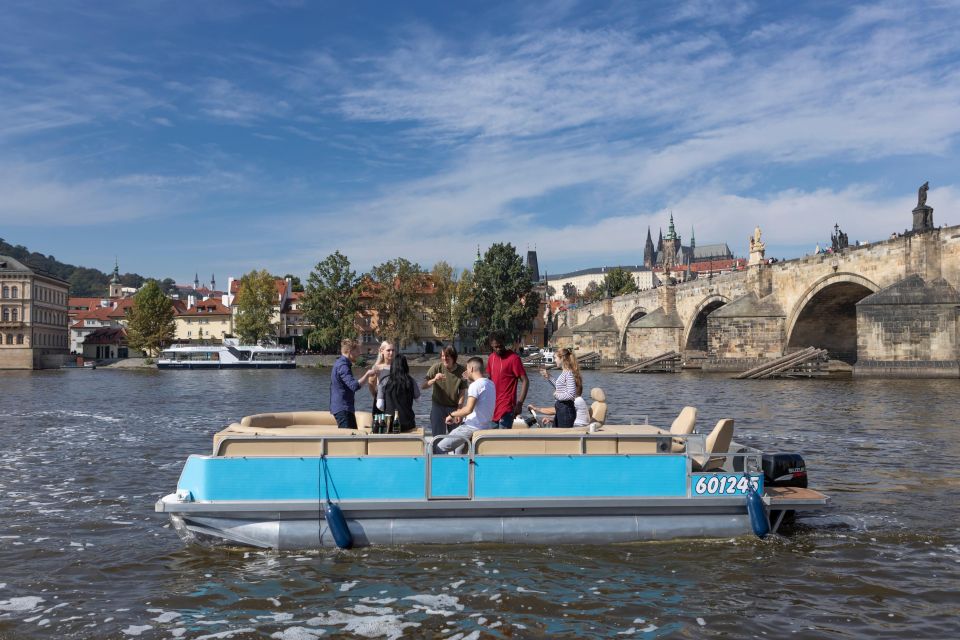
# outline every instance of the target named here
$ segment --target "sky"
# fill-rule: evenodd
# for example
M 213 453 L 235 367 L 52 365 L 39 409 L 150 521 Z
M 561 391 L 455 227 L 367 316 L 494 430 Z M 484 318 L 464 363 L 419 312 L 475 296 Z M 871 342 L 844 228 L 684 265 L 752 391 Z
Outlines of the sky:
M 470 268 L 477 251 L 499 241 L 538 251 L 540 269 L 556 273 L 597 266 L 642 263 L 647 229 L 666 231 L 671 212 L 685 245 L 693 229 L 698 245 L 724 241 L 740 257 L 755 226 L 761 226 L 768 257 L 794 258 L 828 243 L 835 223 L 853 240 L 876 241 L 909 227 L 919 185 L 929 180 L 935 224 L 960 224 L 960 1 L 858 3 L 721 0 L 658 2 L 551 1 L 543 2 L 303 2 L 293 1 L 109 2 L 6 0 L 0 23 L 0 237 L 67 262 L 109 271 L 117 258 L 122 271 L 186 282 L 216 275 L 218 284 L 256 268 L 306 277 L 317 262 L 339 249 L 359 272 L 398 256 L 429 267 L 439 260 Z

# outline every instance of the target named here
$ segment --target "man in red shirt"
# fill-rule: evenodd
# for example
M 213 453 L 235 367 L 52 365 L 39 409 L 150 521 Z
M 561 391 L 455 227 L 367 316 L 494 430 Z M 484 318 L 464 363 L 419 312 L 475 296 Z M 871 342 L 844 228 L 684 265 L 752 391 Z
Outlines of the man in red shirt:
M 493 332 L 490 337 L 489 342 L 492 351 L 487 361 L 487 372 L 495 387 L 496 395 L 496 403 L 493 416 L 494 428 L 507 429 L 512 428 L 514 418 L 521 413 L 528 389 L 528 380 L 520 358 L 516 353 L 506 348 L 504 335 L 499 332 Z M 519 400 L 517 396 L 517 391 L 518 381 L 520 385 Z

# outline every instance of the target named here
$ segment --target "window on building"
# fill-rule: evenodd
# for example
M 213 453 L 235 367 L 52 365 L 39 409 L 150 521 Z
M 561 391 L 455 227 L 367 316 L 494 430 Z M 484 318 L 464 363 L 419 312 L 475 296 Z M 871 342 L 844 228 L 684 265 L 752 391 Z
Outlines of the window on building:
M 22 334 L 18 334 L 17 337 L 16 343 L 19 345 L 23 345 L 24 343 L 24 335 Z
M 9 298 L 9 287 L 3 285 L 2 290 L 2 298 Z
M 14 344 L 14 338 L 13 334 L 7 334 L 6 337 L 6 344 L 10 345 Z
M 7 322 L 10 320 L 9 313 L 9 309 L 5 308 L 2 311 L 2 321 Z
M 17 286 L 13 286 L 11 289 L 11 297 L 15 299 L 19 297 L 19 291 Z
M 11 310 L 11 320 L 13 321 L 17 321 L 18 319 L 18 309 L 14 308 L 12 309 Z

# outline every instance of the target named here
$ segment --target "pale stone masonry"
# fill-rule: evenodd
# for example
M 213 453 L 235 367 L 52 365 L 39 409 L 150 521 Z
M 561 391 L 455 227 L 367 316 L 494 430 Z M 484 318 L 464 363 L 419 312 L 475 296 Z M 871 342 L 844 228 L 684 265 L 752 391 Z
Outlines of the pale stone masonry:
M 69 340 L 67 304 L 69 283 L 46 273 L 32 269 L 11 257 L 0 255 L 0 369 L 37 369 L 58 367 L 67 360 L 69 352 Z
M 854 376 L 897 376 L 960 377 L 960 294 L 960 226 L 933 228 L 930 213 L 919 227 L 882 241 L 782 262 L 758 264 L 736 272 L 664 286 L 569 310 L 559 324 L 568 326 L 574 346 L 602 351 L 607 361 L 615 348 L 618 362 L 631 362 L 671 350 L 706 354 L 705 368 L 719 370 L 744 370 L 766 360 L 810 346 L 827 349 L 831 357 L 854 365 Z

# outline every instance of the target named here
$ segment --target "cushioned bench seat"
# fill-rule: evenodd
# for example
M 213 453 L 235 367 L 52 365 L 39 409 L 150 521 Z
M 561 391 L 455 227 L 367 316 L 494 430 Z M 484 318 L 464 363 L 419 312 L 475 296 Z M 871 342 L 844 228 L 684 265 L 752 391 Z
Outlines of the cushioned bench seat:
M 239 423 L 234 423 L 214 435 L 214 455 L 230 457 L 320 456 L 323 452 L 322 437 L 327 436 L 337 436 L 326 440 L 326 453 L 331 456 L 407 456 L 424 455 L 423 428 L 418 428 L 403 434 L 371 434 L 372 416 L 370 412 L 357 412 L 358 430 L 339 429 L 331 413 L 323 411 L 309 411 L 265 414 L 244 417 Z
M 536 455 L 581 454 L 581 440 L 585 438 L 584 451 L 588 454 L 653 454 L 658 452 L 658 438 L 630 438 L 630 436 L 646 436 L 663 435 L 667 432 L 648 425 L 607 425 L 595 433 L 589 433 L 586 427 L 562 429 L 558 428 L 511 430 L 481 430 L 472 434 L 476 455 Z

